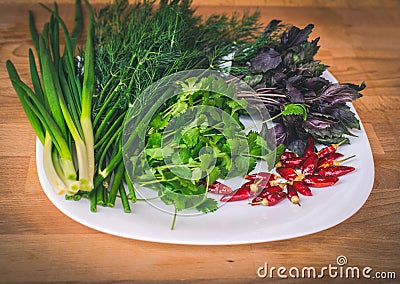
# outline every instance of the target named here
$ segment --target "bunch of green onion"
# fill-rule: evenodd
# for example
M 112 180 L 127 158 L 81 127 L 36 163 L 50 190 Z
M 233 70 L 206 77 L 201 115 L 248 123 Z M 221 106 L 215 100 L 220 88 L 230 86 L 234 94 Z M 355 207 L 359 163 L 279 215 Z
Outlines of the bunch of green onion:
M 59 15 L 57 4 L 54 4 L 54 10 L 44 6 L 51 14 L 50 21 L 45 24 L 40 34 L 38 33 L 34 23 L 33 16 L 30 12 L 30 30 L 36 53 L 36 59 L 33 51 L 29 48 L 29 61 L 31 78 L 33 89 L 21 80 L 12 62 L 8 60 L 6 66 L 13 86 L 20 100 L 24 110 L 38 138 L 44 146 L 43 155 L 44 171 L 50 183 L 58 193 L 65 193 L 71 196 L 80 191 L 90 192 L 93 188 L 94 168 L 94 142 L 91 116 L 94 87 L 94 48 L 93 44 L 94 28 L 94 17 L 92 9 L 86 0 L 85 2 L 90 18 L 84 57 L 84 71 L 83 83 L 79 78 L 75 63 L 78 37 L 82 28 L 81 5 L 77 1 L 76 10 L 77 17 L 74 30 L 70 35 L 65 24 Z M 64 36 L 65 46 L 62 55 L 60 49 L 60 26 Z

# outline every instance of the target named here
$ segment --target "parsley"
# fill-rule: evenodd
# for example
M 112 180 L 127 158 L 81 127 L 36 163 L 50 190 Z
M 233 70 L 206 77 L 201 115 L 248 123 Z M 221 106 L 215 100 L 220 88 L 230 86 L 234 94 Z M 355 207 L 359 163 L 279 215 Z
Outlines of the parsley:
M 303 116 L 303 120 L 307 120 L 307 110 L 304 104 L 288 104 L 284 106 L 282 113 L 282 115 L 301 115 Z
M 145 150 L 134 160 L 132 156 L 129 160 L 135 162 L 134 173 L 138 185 L 157 189 L 159 197 L 166 205 L 174 206 L 176 212 L 189 209 L 194 209 L 204 213 L 214 212 L 218 207 L 218 202 L 207 196 L 207 190 L 205 186 L 211 184 L 217 180 L 231 178 L 245 175 L 255 168 L 258 159 L 270 159 L 275 153 L 269 149 L 267 143 L 257 132 L 251 131 L 246 134 L 244 125 L 239 121 L 239 113 L 246 113 L 247 102 L 243 99 L 238 99 L 233 84 L 227 84 L 222 78 L 211 76 L 200 79 L 193 77 L 178 82 L 173 88 L 177 88 L 178 94 L 167 99 L 147 97 L 151 102 L 149 110 L 143 110 L 140 105 L 134 105 L 131 112 L 138 120 L 132 127 L 133 133 L 129 139 L 138 139 L 135 147 L 139 149 L 143 146 Z M 150 117 L 144 139 L 141 133 L 146 117 Z M 208 87 L 214 91 L 203 90 Z

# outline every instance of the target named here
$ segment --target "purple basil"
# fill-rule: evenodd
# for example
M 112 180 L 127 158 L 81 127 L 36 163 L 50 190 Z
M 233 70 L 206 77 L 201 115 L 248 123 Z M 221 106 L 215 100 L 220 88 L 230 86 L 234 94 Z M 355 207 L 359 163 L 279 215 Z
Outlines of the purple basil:
M 319 49 L 318 43 L 319 38 L 308 40 L 313 28 L 313 24 L 307 25 L 304 29 L 289 27 L 274 19 L 267 27 L 252 47 L 247 47 L 252 53 L 246 53 L 246 49 L 239 50 L 236 54 L 238 61 L 233 60 L 233 66 L 242 68 L 235 69 L 239 73 L 231 75 L 240 76 L 246 75 L 252 81 L 256 75 L 261 75 L 262 79 L 254 88 L 259 96 L 255 101 L 262 101 L 272 116 L 277 115 L 285 109 L 289 110 L 274 120 L 275 124 L 275 137 L 277 144 L 282 143 L 289 149 L 301 155 L 306 139 L 311 135 L 318 142 L 326 144 L 336 143 L 344 139 L 344 135 L 352 135 L 349 129 L 359 129 L 360 125 L 358 120 L 347 104 L 362 96 L 359 92 L 366 87 L 363 82 L 360 86 L 353 84 L 334 84 L 322 77 L 323 72 L 329 67 L 314 58 Z M 287 108 L 291 104 L 295 105 Z
M 270 49 L 257 55 L 252 59 L 250 60 L 252 72 L 266 72 L 269 70 L 276 68 L 282 61 L 280 54 L 276 51 L 272 49 Z

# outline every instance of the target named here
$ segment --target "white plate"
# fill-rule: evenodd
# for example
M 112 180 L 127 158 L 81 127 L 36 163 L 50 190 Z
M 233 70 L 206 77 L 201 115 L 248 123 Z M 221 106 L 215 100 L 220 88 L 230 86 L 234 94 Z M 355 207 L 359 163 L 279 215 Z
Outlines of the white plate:
M 356 158 L 350 160 L 348 164 L 357 168 L 354 172 L 342 177 L 336 185 L 321 189 L 313 189 L 313 197 L 301 197 L 301 207 L 293 205 L 288 202 L 282 202 L 273 207 L 257 206 L 251 206 L 244 202 L 235 202 L 226 204 L 213 213 L 193 216 L 178 216 L 176 222 L 174 230 L 170 230 L 172 215 L 163 212 L 144 202 L 138 202 L 131 205 L 133 213 L 129 214 L 124 213 L 118 199 L 115 208 L 109 208 L 98 206 L 98 213 L 92 213 L 89 208 L 89 200 L 83 199 L 78 202 L 65 200 L 64 196 L 56 194 L 44 174 L 42 157 L 43 153 L 43 147 L 38 139 L 36 147 L 36 156 L 39 179 L 45 193 L 53 204 L 61 211 L 69 217 L 82 224 L 99 231 L 127 238 L 164 243 L 204 245 L 222 245 L 255 243 L 280 240 L 302 236 L 318 232 L 334 226 L 344 221 L 358 211 L 366 201 L 372 189 L 374 178 L 374 164 L 370 146 L 364 129 L 361 123 L 361 131 L 352 131 L 359 137 L 351 139 L 351 145 L 341 146 L 340 150 L 345 156 L 356 155 Z M 332 75 L 327 73 L 325 77 L 332 81 L 336 81 Z

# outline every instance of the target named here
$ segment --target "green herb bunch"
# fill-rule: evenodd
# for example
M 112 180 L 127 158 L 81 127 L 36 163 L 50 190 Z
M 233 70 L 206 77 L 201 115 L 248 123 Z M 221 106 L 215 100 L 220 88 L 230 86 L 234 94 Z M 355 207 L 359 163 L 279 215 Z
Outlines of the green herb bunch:
M 248 131 L 240 119 L 240 113 L 249 115 L 255 111 L 250 107 L 245 99 L 239 99 L 236 94 L 235 85 L 226 83 L 225 79 L 214 74 L 209 76 L 201 77 L 196 76 L 181 80 L 173 80 L 170 88 L 166 87 L 171 79 L 167 77 L 159 82 L 135 101 L 127 116 L 127 124 L 124 130 L 124 156 L 126 169 L 138 188 L 143 187 L 156 190 L 158 195 L 165 204 L 174 206 L 175 212 L 187 209 L 195 209 L 201 212 L 206 213 L 215 211 L 218 207 L 217 201 L 207 196 L 207 188 L 218 179 L 227 179 L 247 174 L 255 168 L 258 160 L 264 160 L 272 168 L 276 163 L 276 149 L 283 151 L 283 147 L 270 149 L 266 141 L 258 132 Z M 143 108 L 143 102 L 147 107 Z
M 45 23 L 42 30 L 38 32 L 32 12 L 29 16 L 29 25 L 35 51 L 29 49 L 29 62 L 32 88 L 22 81 L 11 61 L 7 61 L 7 69 L 13 86 L 20 100 L 26 114 L 39 139 L 44 146 L 43 155 L 43 165 L 45 173 L 50 183 L 58 193 L 65 193 L 69 197 L 74 196 L 78 191 L 87 193 L 93 190 L 94 166 L 94 155 L 92 121 L 91 113 L 92 109 L 92 98 L 95 84 L 94 79 L 93 12 L 88 2 L 85 2 L 90 18 L 84 54 L 85 59 L 83 63 L 86 71 L 83 77 L 79 78 L 76 68 L 77 41 L 82 27 L 82 19 L 81 2 L 76 1 L 76 18 L 74 30 L 70 33 L 59 15 L 57 3 L 53 9 L 42 5 L 51 15 L 49 21 Z M 60 40 L 62 36 L 65 41 L 64 50 L 62 51 Z
M 182 70 L 199 69 L 210 69 L 217 68 L 223 62 L 223 58 L 228 55 L 239 46 L 254 39 L 258 30 L 258 14 L 228 17 L 224 15 L 213 15 L 205 19 L 195 14 L 195 10 L 191 6 L 191 1 L 186 0 L 178 1 L 161 1 L 157 7 L 153 1 L 145 1 L 130 5 L 127 0 L 118 0 L 111 4 L 106 6 L 97 13 L 95 28 L 95 53 L 96 93 L 93 99 L 93 119 L 95 143 L 95 157 L 97 168 L 95 182 L 96 197 L 92 199 L 92 210 L 95 210 L 95 203 L 113 205 L 115 198 L 109 198 L 108 194 L 114 196 L 121 188 L 122 182 L 130 183 L 127 173 L 123 166 L 121 140 L 124 123 L 124 118 L 129 107 L 146 88 L 159 79 Z M 131 189 L 130 196 L 134 202 L 134 193 Z M 111 179 L 112 175 L 116 175 L 118 179 Z

